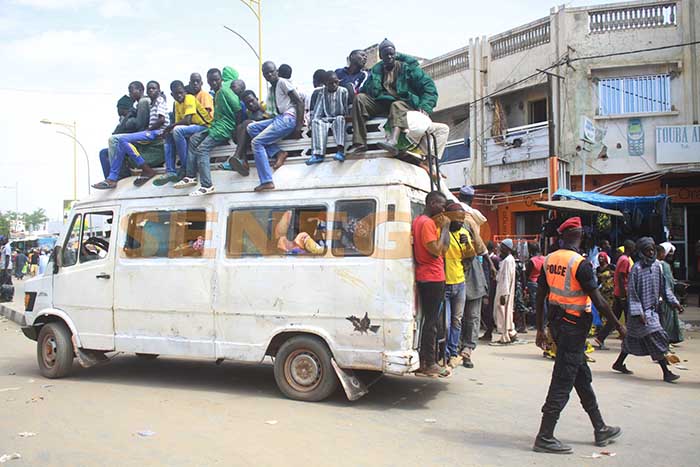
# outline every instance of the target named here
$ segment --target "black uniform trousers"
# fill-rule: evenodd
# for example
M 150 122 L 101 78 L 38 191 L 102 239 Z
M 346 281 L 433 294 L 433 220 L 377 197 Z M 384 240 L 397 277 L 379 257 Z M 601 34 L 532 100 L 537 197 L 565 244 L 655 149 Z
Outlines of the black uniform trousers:
M 577 318 L 567 315 L 563 317 L 559 316 L 552 320 L 549 325 L 552 336 L 557 345 L 557 352 L 551 380 L 546 400 L 542 409 L 542 413 L 557 415 L 563 410 L 567 403 L 572 389 L 576 390 L 582 406 L 587 413 L 598 409 L 597 401 L 592 385 L 592 375 L 585 356 L 586 340 L 591 324 L 590 313 L 585 313 L 583 317 Z

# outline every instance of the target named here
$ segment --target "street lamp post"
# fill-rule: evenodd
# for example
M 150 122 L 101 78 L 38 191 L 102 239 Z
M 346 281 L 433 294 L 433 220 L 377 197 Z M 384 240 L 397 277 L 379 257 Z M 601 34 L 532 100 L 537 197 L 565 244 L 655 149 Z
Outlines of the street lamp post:
M 262 67 L 262 27 L 261 4 L 262 0 L 240 0 L 243 4 L 247 6 L 257 19 L 258 27 L 258 46 L 257 50 L 240 34 L 228 26 L 222 26 L 226 29 L 235 34 L 247 44 L 258 60 L 259 86 L 259 92 L 258 97 L 262 99 L 263 82 Z
M 52 121 L 45 118 L 40 121 L 43 124 L 45 124 L 61 126 L 70 130 L 71 134 L 59 131 L 59 133 L 69 137 L 73 140 L 73 201 L 77 201 L 77 146 L 80 145 L 85 154 L 88 161 L 88 182 L 89 180 L 89 159 L 83 146 L 77 139 L 77 126 L 75 120 L 71 123 L 57 122 Z
M 15 192 L 15 230 L 17 230 L 18 222 L 19 218 L 18 197 L 18 183 L 16 180 L 15 186 L 0 186 L 0 189 L 14 190 Z

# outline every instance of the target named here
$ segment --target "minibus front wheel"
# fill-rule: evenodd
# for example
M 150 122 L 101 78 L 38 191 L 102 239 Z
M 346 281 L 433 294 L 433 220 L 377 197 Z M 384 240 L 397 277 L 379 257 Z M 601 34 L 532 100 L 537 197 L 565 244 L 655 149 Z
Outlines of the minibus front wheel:
M 71 339 L 71 333 L 65 324 L 58 322 L 51 322 L 42 326 L 37 341 L 37 359 L 41 374 L 45 377 L 53 379 L 66 376 L 71 371 L 74 355 L 74 351 Z
M 332 365 L 332 354 L 324 342 L 316 337 L 303 335 L 290 338 L 281 345 L 275 357 L 274 366 L 274 376 L 280 390 L 291 399 L 311 402 L 320 401 L 327 398 L 337 389 L 338 380 Z

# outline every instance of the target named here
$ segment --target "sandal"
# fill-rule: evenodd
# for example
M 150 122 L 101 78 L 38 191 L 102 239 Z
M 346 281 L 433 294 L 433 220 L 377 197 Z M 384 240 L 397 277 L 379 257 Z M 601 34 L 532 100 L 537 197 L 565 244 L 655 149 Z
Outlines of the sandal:
M 173 187 L 178 189 L 185 188 L 187 187 L 196 185 L 198 183 L 196 178 L 184 177 L 184 178 L 176 183 L 175 183 Z
M 202 196 L 210 194 L 212 194 L 215 190 L 213 186 L 209 187 L 201 187 L 194 191 L 190 193 L 189 192 L 189 196 L 195 197 Z
M 149 176 L 140 176 L 135 179 L 133 183 L 135 187 L 140 187 L 144 185 L 150 180 L 153 178 L 153 175 Z
M 273 190 L 275 189 L 275 185 L 271 182 L 266 182 L 268 183 L 263 183 L 254 188 L 254 192 L 259 192 Z
M 108 180 L 104 180 L 100 182 L 92 185 L 92 189 L 93 188 L 101 190 L 112 189 L 116 188 L 117 184 L 118 183 L 114 182 Z

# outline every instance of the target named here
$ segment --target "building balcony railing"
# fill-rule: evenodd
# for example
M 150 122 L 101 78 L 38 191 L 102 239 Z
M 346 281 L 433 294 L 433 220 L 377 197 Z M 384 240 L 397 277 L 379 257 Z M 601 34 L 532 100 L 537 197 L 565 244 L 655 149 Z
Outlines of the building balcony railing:
M 463 47 L 463 48 L 456 50 L 444 55 L 437 57 L 426 62 L 422 66 L 423 70 L 435 80 L 469 69 L 469 54 L 468 47 Z
M 548 122 L 542 122 L 508 129 L 504 135 L 487 139 L 484 154 L 484 166 L 500 166 L 539 159 L 543 159 L 549 157 L 549 137 Z
M 604 33 L 625 30 L 677 26 L 677 11 L 678 7 L 676 2 L 646 4 L 631 6 L 627 6 L 589 11 L 589 33 Z
M 491 59 L 494 60 L 545 44 L 550 42 L 550 18 L 546 17 L 522 28 L 520 28 L 500 34 L 490 41 L 491 51 Z

